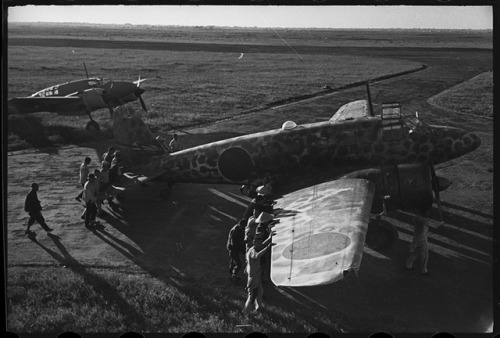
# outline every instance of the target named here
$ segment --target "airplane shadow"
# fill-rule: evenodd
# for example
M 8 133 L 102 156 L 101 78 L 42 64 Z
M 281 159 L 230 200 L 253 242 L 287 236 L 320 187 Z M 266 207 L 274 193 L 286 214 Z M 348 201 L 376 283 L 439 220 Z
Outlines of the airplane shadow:
M 126 317 L 123 319 L 137 322 L 146 326 L 147 320 L 142 314 L 138 312 L 117 292 L 115 287 L 109 283 L 103 278 L 89 271 L 86 266 L 77 261 L 66 249 L 59 236 L 47 233 L 47 236 L 52 240 L 54 244 L 59 250 L 61 254 L 60 254 L 40 243 L 36 238 L 36 233 L 31 233 L 28 237 L 30 240 L 41 248 L 57 261 L 60 265 L 69 269 L 83 279 L 85 285 L 90 286 L 103 291 L 101 294 L 109 306 L 114 306 Z
M 237 325 L 250 319 L 241 318 L 241 312 L 246 299 L 245 285 L 246 281 L 245 275 L 241 274 L 242 280 L 238 285 L 230 280 L 228 270 L 229 257 L 226 246 L 228 232 L 245 211 L 245 206 L 234 202 L 234 195 L 239 194 L 238 187 L 176 184 L 173 188 L 171 200 L 166 201 L 159 198 L 160 185 L 138 186 L 134 191 L 126 192 L 122 200 L 111 205 L 106 204 L 104 208 L 105 212 L 100 217 L 105 227 L 96 229 L 92 234 L 154 277 L 190 296 L 204 307 L 215 312 L 223 311 L 238 313 Z M 276 292 L 273 287 L 267 284 L 265 300 L 271 304 L 273 299 L 279 299 L 280 304 L 289 308 L 297 308 L 297 302 Z M 323 325 L 311 310 L 306 308 L 297 310 L 298 315 L 319 326 Z M 275 307 L 266 311 L 265 314 L 283 321 L 282 315 Z M 267 321 L 260 315 L 252 315 L 252 322 L 265 326 Z M 218 196 L 212 193 L 213 188 L 218 190 Z M 303 329 L 297 323 L 297 330 Z
M 42 118 L 36 114 L 30 114 L 26 115 L 10 115 L 8 122 L 8 131 L 31 146 L 49 154 L 57 154 L 60 143 L 66 143 L 77 144 L 90 142 L 101 142 L 112 138 L 112 134 L 108 131 L 104 130 L 97 132 L 87 131 L 84 126 L 78 127 L 73 127 L 60 124 L 53 124 L 42 123 Z
M 479 221 L 475 218 L 469 218 L 443 210 L 442 213 L 445 224 L 437 228 L 429 227 L 429 243 L 437 245 L 441 247 L 458 253 L 462 255 L 488 264 L 492 264 L 493 245 L 492 238 L 493 240 L 492 228 L 488 224 Z M 396 211 L 391 213 L 392 218 L 407 224 L 412 224 L 413 215 L 411 215 Z M 413 232 L 412 227 L 411 229 L 398 227 L 398 231 L 405 233 L 412 236 Z M 438 214 L 437 209 L 430 214 Z M 438 221 L 438 217 L 433 219 Z
M 50 154 L 57 154 L 58 151 L 54 142 L 49 139 L 48 135 L 50 135 L 42 124 L 39 117 L 34 116 L 30 114 L 31 115 L 15 115 L 9 116 L 8 131 L 27 143 L 32 146 L 38 148 L 42 148 Z
M 444 201 L 442 201 L 441 204 L 443 206 L 459 210 L 463 211 L 476 215 L 487 218 L 493 218 L 493 216 L 468 208 L 451 203 Z
M 264 300 L 266 307 L 263 313 L 278 320 L 285 320 L 273 303 L 296 309 L 297 315 L 306 318 L 316 325 L 330 331 L 340 329 L 323 326 L 322 316 L 344 318 L 343 326 L 351 331 L 382 330 L 421 331 L 426 319 L 431 330 L 482 330 L 484 319 L 488 320 L 491 307 L 487 293 L 491 288 L 491 258 L 478 250 L 490 241 L 470 233 L 458 232 L 451 228 L 431 229 L 429 268 L 432 276 L 421 275 L 416 267 L 408 272 L 404 267 L 412 234 L 411 215 L 396 212 L 390 216 L 405 227 L 397 226 L 397 230 L 407 239 L 397 238 L 392 248 L 378 251 L 366 249 L 358 278 L 325 286 L 284 289 L 266 285 Z M 160 185 L 139 186 L 125 194 L 124 198 L 113 206 L 107 205 L 102 219 L 110 229 L 94 231 L 95 236 L 153 276 L 194 297 L 204 306 L 219 312 L 220 308 L 240 312 L 246 297 L 243 284 L 235 285 L 230 281 L 227 269 L 228 254 L 225 248 L 228 232 L 246 208 L 233 200 L 238 187 L 176 184 L 173 188 L 171 200 L 166 201 L 159 198 Z M 445 219 L 458 219 L 468 229 L 485 224 L 445 211 Z M 469 288 L 478 290 L 465 296 L 463 290 Z M 280 210 L 284 215 L 292 216 L 294 211 Z M 121 233 L 127 240 L 112 234 L 113 230 Z M 259 323 L 259 315 L 252 318 Z M 216 195 L 209 191 L 218 190 Z

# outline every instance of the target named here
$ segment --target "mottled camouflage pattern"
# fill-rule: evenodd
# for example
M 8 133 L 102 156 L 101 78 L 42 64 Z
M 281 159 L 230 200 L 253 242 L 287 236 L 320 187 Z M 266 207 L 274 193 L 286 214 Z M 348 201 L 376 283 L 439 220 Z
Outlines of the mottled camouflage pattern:
M 263 177 L 268 172 L 282 179 L 291 180 L 316 173 L 326 173 L 333 178 L 344 173 L 346 168 L 355 167 L 359 168 L 390 164 L 425 162 L 430 161 L 435 164 L 447 161 L 460 156 L 476 148 L 481 142 L 476 134 L 465 132 L 459 129 L 440 127 L 432 127 L 433 132 L 421 133 L 417 130 L 409 134 L 407 129 L 403 138 L 396 140 L 384 140 L 380 118 L 367 117 L 357 120 L 340 122 L 333 124 L 328 122 L 304 125 L 289 131 L 275 130 L 239 137 L 186 150 L 161 159 L 160 164 L 166 171 L 168 176 L 180 181 L 193 182 L 240 183 Z
M 170 154 L 148 157 L 149 161 L 142 161 L 143 170 L 156 172 L 160 170 L 164 172 L 164 177 L 174 182 L 229 183 L 237 184 L 250 182 L 262 178 L 268 173 L 273 174 L 282 182 L 289 182 L 311 176 L 321 177 L 322 181 L 337 178 L 352 171 L 388 164 L 417 163 L 441 163 L 463 155 L 477 148 L 480 144 L 480 138 L 475 134 L 456 128 L 438 126 L 422 127 L 411 129 L 404 123 L 398 122 L 402 127 L 397 137 L 393 134 L 389 138 L 379 116 L 333 122 L 324 122 L 302 125 L 290 130 L 277 129 L 238 137 L 207 144 Z M 147 139 L 150 147 L 152 144 L 150 131 L 142 123 L 133 123 L 134 139 L 138 140 Z M 128 136 L 116 137 L 126 143 L 133 143 L 129 133 Z M 120 124 L 119 117 L 115 116 L 115 127 Z M 126 133 L 126 128 L 122 128 L 120 133 Z

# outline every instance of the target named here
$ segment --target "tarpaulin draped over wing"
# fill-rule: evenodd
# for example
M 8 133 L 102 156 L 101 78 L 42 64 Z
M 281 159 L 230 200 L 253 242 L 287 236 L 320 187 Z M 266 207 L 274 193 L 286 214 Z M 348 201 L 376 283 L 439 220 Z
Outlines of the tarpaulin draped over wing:
M 276 216 L 281 221 L 273 228 L 277 233 L 273 238 L 273 242 L 277 244 L 272 247 L 271 279 L 276 285 L 293 286 L 301 286 L 316 285 L 332 283 L 341 279 L 345 270 L 358 270 L 360 265 L 374 191 L 374 185 L 365 179 L 341 179 L 313 186 L 290 193 L 279 199 L 275 207 Z
M 356 101 L 350 102 L 342 106 L 338 110 L 332 117 L 329 121 L 332 122 L 340 121 L 349 119 L 353 119 L 368 116 L 370 115 L 368 106 L 369 104 L 367 100 L 358 100 Z

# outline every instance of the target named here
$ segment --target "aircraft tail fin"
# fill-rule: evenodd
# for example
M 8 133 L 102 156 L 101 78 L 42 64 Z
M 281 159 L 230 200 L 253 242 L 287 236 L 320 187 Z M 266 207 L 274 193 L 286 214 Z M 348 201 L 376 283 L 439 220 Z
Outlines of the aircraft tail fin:
M 158 148 L 158 143 L 153 134 L 146 125 L 137 112 L 124 105 L 115 109 L 113 115 L 113 129 L 115 141 L 119 144 L 132 147 L 149 147 Z

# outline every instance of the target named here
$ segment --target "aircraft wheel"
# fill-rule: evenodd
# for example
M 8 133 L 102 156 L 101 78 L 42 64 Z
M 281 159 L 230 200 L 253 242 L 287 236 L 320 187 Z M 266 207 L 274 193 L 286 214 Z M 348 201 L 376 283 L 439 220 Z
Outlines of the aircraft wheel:
M 366 236 L 366 243 L 368 247 L 376 251 L 382 251 L 390 249 L 395 243 L 399 239 L 398 232 L 393 225 L 386 221 L 376 219 L 370 221 L 368 226 L 368 230 Z
M 87 123 L 86 128 L 89 131 L 99 131 L 100 129 L 100 128 L 99 124 L 95 121 L 92 120 Z
M 166 188 L 165 188 L 160 191 L 160 197 L 163 199 L 169 199 L 171 197 L 171 193 L 172 191 L 170 187 Z

